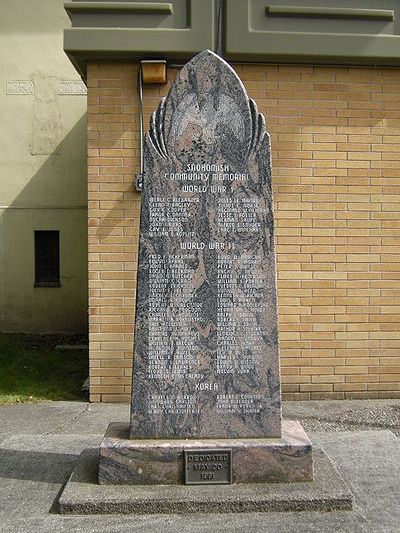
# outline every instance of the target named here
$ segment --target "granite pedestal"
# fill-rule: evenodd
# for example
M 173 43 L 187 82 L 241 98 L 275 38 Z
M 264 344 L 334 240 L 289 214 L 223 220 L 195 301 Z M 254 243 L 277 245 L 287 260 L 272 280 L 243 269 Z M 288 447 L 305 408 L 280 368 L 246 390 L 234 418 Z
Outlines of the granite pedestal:
M 137 440 L 129 438 L 129 424 L 111 423 L 100 447 L 98 479 L 100 484 L 169 485 L 182 485 L 184 481 L 184 470 L 183 451 L 193 449 L 206 451 L 210 449 L 232 450 L 232 461 L 233 483 L 239 484 L 246 483 L 288 482 L 312 481 L 313 477 L 313 463 L 311 443 L 301 425 L 296 421 L 282 421 L 282 438 L 226 439 L 215 439 Z
M 314 450 L 315 477 L 313 482 L 273 483 L 251 483 L 228 485 L 203 486 L 163 485 L 98 485 L 97 478 L 99 451 L 90 449 L 83 452 L 58 501 L 59 512 L 63 514 L 151 514 L 228 513 L 294 511 L 322 511 L 351 510 L 353 506 L 353 497 L 349 489 L 338 474 L 329 459 L 320 449 Z

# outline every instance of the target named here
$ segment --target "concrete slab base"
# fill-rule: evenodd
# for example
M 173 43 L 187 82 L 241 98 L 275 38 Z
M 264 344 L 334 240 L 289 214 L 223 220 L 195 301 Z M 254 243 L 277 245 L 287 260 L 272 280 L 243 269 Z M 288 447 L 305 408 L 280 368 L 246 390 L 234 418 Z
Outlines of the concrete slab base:
M 318 511 L 351 510 L 353 506 L 353 496 L 325 454 L 318 448 L 314 453 L 315 479 L 311 482 L 256 484 L 244 484 L 201 486 L 165 485 L 98 485 L 97 478 L 99 454 L 98 450 L 86 450 L 82 453 L 78 462 L 59 498 L 58 509 L 61 514 L 152 514 L 223 513 L 263 512 L 270 511 Z
M 98 480 L 100 484 L 167 485 L 184 485 L 184 472 L 183 451 L 188 450 L 232 450 L 232 463 L 233 483 L 255 483 L 312 481 L 313 477 L 313 466 L 312 445 L 300 422 L 284 420 L 282 424 L 282 438 L 253 438 L 209 439 L 180 439 L 172 440 L 162 439 L 154 440 L 129 438 L 129 424 L 115 423 L 110 424 L 100 447 L 99 472 Z

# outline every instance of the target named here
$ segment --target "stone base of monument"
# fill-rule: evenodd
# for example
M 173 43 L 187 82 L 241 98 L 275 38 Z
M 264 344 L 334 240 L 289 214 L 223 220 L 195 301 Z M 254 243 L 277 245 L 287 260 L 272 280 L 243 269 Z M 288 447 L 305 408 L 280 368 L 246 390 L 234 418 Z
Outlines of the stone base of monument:
M 160 440 L 129 439 L 129 425 L 121 423 L 110 423 L 100 448 L 98 480 L 100 484 L 165 485 L 181 485 L 185 484 L 184 452 L 193 449 L 206 453 L 210 450 L 231 450 L 232 462 L 232 482 L 237 484 L 245 483 L 290 482 L 313 481 L 313 464 L 312 445 L 303 428 L 298 421 L 282 421 L 282 438 L 186 439 Z
M 133 513 L 137 514 L 223 512 L 312 511 L 352 510 L 353 506 L 353 496 L 323 451 L 313 448 L 302 426 L 297 421 L 284 421 L 282 425 L 282 438 L 220 439 L 135 440 L 129 439 L 129 425 L 122 423 L 110 424 L 100 448 L 83 452 L 58 501 L 59 512 L 63 514 L 80 514 Z M 224 456 L 224 451 L 231 450 L 232 484 L 213 484 L 185 485 L 185 453 L 194 451 L 205 456 L 215 449 Z
M 351 510 L 353 506 L 353 496 L 325 454 L 319 449 L 314 449 L 314 481 L 287 483 L 250 483 L 226 485 L 145 485 L 99 485 L 98 479 L 99 450 L 88 450 L 83 452 L 58 501 L 59 513 L 64 514 L 158 514 L 169 513 L 174 514 L 214 512 L 218 513 L 284 511 L 320 511 Z

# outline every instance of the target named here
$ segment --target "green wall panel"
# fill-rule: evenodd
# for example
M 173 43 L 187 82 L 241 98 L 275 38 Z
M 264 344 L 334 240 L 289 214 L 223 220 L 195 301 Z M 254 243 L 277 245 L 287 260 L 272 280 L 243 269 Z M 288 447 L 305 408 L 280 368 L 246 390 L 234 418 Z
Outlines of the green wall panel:
M 182 61 L 187 60 L 203 49 L 214 49 L 215 27 L 215 0 L 173 0 L 169 2 L 68 2 L 65 7 L 72 22 L 72 28 L 64 30 L 64 49 L 77 69 L 84 76 L 86 72 L 86 62 L 91 60 L 118 61 L 132 60 L 146 58 L 159 58 Z
M 388 0 L 384 2 L 377 0 L 346 0 L 342 1 L 312 0 L 251 0 L 247 1 L 225 0 L 223 28 L 223 50 L 226 58 L 233 61 L 343 64 L 400 65 L 400 27 L 396 19 L 400 19 L 400 3 L 396 0 Z

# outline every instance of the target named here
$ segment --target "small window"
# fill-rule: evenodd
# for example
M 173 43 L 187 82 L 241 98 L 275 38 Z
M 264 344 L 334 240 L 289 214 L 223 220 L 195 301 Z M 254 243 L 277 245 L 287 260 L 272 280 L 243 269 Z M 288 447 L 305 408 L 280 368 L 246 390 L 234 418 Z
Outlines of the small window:
M 59 231 L 35 231 L 35 287 L 60 287 L 60 272 L 59 249 Z

